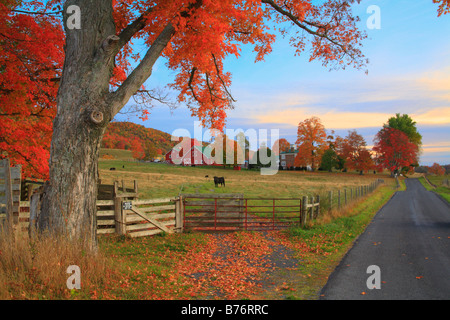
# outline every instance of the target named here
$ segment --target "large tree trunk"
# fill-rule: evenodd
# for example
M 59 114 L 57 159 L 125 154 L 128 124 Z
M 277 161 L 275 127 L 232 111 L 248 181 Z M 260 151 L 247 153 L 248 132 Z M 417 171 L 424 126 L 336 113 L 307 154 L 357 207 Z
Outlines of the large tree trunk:
M 118 39 L 115 35 L 116 31 L 112 14 L 112 0 L 74 0 L 65 2 L 64 13 L 65 11 L 64 23 L 66 30 L 66 40 L 64 69 L 57 99 L 57 113 L 54 124 L 50 158 L 50 179 L 46 187 L 41 212 L 38 223 L 40 230 L 47 229 L 65 235 L 74 240 L 84 237 L 92 245 L 96 245 L 96 207 L 99 148 L 105 129 L 111 118 L 110 106 L 108 106 L 109 82 L 114 65 L 114 57 L 110 52 L 110 48 Z M 67 7 L 74 4 L 81 8 L 81 29 L 66 29 Z
M 117 35 L 113 17 L 112 0 L 67 0 L 64 6 L 64 24 L 66 36 L 65 57 L 63 72 L 57 99 L 57 113 L 54 123 L 50 157 L 50 179 L 45 188 L 41 213 L 38 220 L 39 229 L 63 235 L 73 240 L 86 240 L 91 247 L 96 247 L 96 207 L 99 151 L 102 138 L 108 124 L 114 116 L 127 103 L 130 98 L 151 75 L 153 66 L 176 31 L 170 21 L 156 39 L 139 64 L 115 92 L 110 92 L 109 86 L 114 66 L 114 57 L 127 42 L 140 30 L 145 26 L 145 17 L 141 16 L 131 23 Z M 77 5 L 81 10 L 81 29 L 71 29 L 67 28 L 67 8 L 71 5 Z

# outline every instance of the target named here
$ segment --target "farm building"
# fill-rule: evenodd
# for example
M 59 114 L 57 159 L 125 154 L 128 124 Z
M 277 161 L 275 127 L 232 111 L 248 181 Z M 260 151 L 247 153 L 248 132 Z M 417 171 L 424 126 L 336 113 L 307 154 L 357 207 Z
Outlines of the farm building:
M 186 147 L 177 145 L 165 155 L 165 162 L 171 164 L 181 165 L 186 166 L 192 166 L 213 165 L 214 163 L 213 157 L 211 155 L 211 149 L 209 146 L 205 147 L 192 138 L 190 146 L 188 144 Z
M 280 165 L 284 170 L 294 167 L 294 161 L 298 151 L 293 148 L 289 149 L 291 150 L 285 151 L 280 153 Z

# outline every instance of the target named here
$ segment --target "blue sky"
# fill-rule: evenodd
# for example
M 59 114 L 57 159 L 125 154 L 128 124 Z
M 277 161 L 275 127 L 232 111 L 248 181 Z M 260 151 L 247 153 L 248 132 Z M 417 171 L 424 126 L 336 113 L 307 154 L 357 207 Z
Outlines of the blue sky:
M 299 57 L 294 55 L 294 49 L 289 46 L 288 40 L 279 36 L 271 54 L 262 62 L 254 63 L 255 55 L 249 47 L 243 47 L 240 58 L 230 57 L 225 61 L 225 69 L 233 74 L 233 83 L 230 90 L 237 101 L 234 109 L 228 113 L 227 129 L 279 129 L 280 136 L 295 144 L 298 123 L 312 116 L 319 116 L 327 130 L 335 130 L 340 136 L 346 136 L 349 130 L 354 130 L 363 135 L 370 147 L 373 143 L 373 138 L 385 122 L 396 113 L 409 114 L 417 123 L 418 128 L 423 137 L 423 151 L 420 164 L 430 165 L 434 162 L 450 165 L 450 15 L 437 17 L 437 6 L 430 0 L 364 0 L 354 7 L 354 11 L 361 19 L 361 28 L 367 32 L 369 38 L 364 41 L 363 53 L 369 58 L 368 75 L 362 70 L 349 69 L 336 71 L 330 71 L 319 62 L 308 62 L 309 56 L 307 50 Z M 172 111 L 166 106 L 158 105 L 151 109 L 149 119 L 143 122 L 136 117 L 128 115 L 117 115 L 116 120 L 127 120 L 170 133 L 181 128 L 193 132 L 196 119 L 191 117 L 188 108 L 182 105 Z M 173 79 L 174 74 L 166 69 L 164 59 L 159 59 L 146 86 L 163 88 Z M 370 5 L 378 5 L 381 15 L 381 29 L 368 29 L 365 22 L 372 15 L 366 12 Z

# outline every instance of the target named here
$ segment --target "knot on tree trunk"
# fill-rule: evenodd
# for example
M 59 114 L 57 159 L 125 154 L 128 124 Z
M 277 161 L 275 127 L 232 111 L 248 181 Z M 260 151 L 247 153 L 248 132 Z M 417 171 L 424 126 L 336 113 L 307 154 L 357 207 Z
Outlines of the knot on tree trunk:
M 102 43 L 102 48 L 107 54 L 113 52 L 115 47 L 119 41 L 120 39 L 118 36 L 114 35 L 109 35 Z
M 94 111 L 96 110 L 92 111 L 90 115 L 90 119 L 94 124 L 98 125 L 102 123 L 104 119 L 103 113 L 99 111 Z

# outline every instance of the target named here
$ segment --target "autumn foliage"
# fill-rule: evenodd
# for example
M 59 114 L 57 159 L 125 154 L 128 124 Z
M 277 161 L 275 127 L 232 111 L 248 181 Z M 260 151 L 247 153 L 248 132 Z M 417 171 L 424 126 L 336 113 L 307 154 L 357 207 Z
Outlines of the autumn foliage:
M 56 112 L 56 95 L 58 88 L 64 56 L 63 49 L 64 36 L 58 19 L 45 15 L 39 15 L 33 16 L 13 11 L 20 1 L 10 0 L 0 2 L 0 117 L 1 121 L 0 132 L 0 157 L 10 157 L 12 164 L 21 164 L 25 176 L 32 176 L 38 178 L 48 178 L 48 163 L 50 144 L 52 133 L 52 122 Z M 34 6 L 24 4 L 23 9 L 34 10 Z
M 273 151 L 275 155 L 278 155 L 283 152 L 287 152 L 291 147 L 291 144 L 284 138 L 283 138 L 276 140 L 272 147 L 272 153 Z
M 132 61 L 141 62 L 144 58 L 133 46 L 133 42 L 142 41 L 150 48 L 166 28 L 173 27 L 171 38 L 161 54 L 167 61 L 167 67 L 175 73 L 174 82 L 167 85 L 179 92 L 177 102 L 188 105 L 193 116 L 198 117 L 205 126 L 222 129 L 225 123 L 226 111 L 233 107 L 234 98 L 228 89 L 231 85 L 231 74 L 224 69 L 224 60 L 228 55 L 239 57 L 242 45 L 252 45 L 256 54 L 255 61 L 262 61 L 271 51 L 276 37 L 274 29 L 283 36 L 290 32 L 292 46 L 298 55 L 310 49 L 310 60 L 320 60 L 324 66 L 332 68 L 344 68 L 348 66 L 363 68 L 367 62 L 360 49 L 361 42 L 367 36 L 357 28 L 358 18 L 352 15 L 351 6 L 355 1 L 326 1 L 318 4 L 305 0 L 299 1 L 255 0 L 245 1 L 167 0 L 159 1 L 112 0 L 113 16 L 117 34 L 121 37 L 120 48 L 114 58 L 115 62 L 109 85 L 114 90 L 121 87 L 131 72 Z M 0 6 L 0 99 L 2 123 L 0 145 L 1 157 L 9 156 L 13 162 L 23 164 L 25 174 L 43 178 L 48 178 L 48 162 L 53 119 L 56 113 L 56 96 L 64 58 L 64 36 L 61 19 L 64 0 L 34 1 L 3 0 Z M 139 101 L 150 105 L 159 98 L 153 89 L 142 86 L 139 91 L 131 93 L 140 97 Z M 144 108 L 142 112 L 142 119 L 148 118 L 149 112 Z
M 327 147 L 326 140 L 327 136 L 323 125 L 318 117 L 313 117 L 299 123 L 297 133 L 297 139 L 296 144 L 298 148 L 298 153 L 294 161 L 294 165 L 297 167 L 303 167 L 310 166 L 313 171 L 318 168 L 323 154 Z
M 433 0 L 433 3 L 439 3 L 438 14 L 438 16 L 442 16 L 441 15 L 450 13 L 450 0 Z
M 437 163 L 435 163 L 428 169 L 428 173 L 434 174 L 440 176 L 445 175 L 445 168 L 444 168 Z
M 374 164 L 370 152 L 367 148 L 367 144 L 362 135 L 358 134 L 355 130 L 349 132 L 348 136 L 342 140 L 340 148 L 340 155 L 345 161 L 344 167 L 350 170 L 365 171 L 370 170 L 374 168 Z
M 416 164 L 418 153 L 418 146 L 411 142 L 406 134 L 398 129 L 387 127 L 383 127 L 376 136 L 374 141 L 375 143 L 373 149 L 376 154 L 376 158 L 375 160 L 378 166 L 385 168 L 393 172 L 401 172 L 403 168 L 408 169 L 412 169 Z
M 130 122 L 112 122 L 109 125 L 103 137 L 101 147 L 108 149 L 118 149 L 136 151 L 134 155 L 136 159 L 152 158 L 158 155 L 163 155 L 171 150 L 177 142 L 171 140 L 171 135 L 156 129 L 149 128 Z M 145 155 L 138 156 L 142 151 Z

